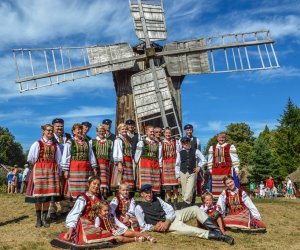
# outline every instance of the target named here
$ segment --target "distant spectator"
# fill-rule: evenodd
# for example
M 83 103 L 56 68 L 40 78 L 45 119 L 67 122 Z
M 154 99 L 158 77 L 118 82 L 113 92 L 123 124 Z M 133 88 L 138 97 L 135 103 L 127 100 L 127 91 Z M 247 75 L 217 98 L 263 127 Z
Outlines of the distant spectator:
M 266 184 L 267 194 L 270 199 L 273 198 L 273 189 L 275 185 L 274 186 L 274 181 L 271 176 L 266 180 Z
M 23 171 L 24 170 L 19 170 L 18 173 L 18 184 L 17 189 L 20 194 L 20 192 L 22 183 Z
M 256 185 L 255 182 L 252 182 L 249 184 L 250 198 L 255 197 L 255 189 Z
M 23 172 L 22 181 L 22 183 L 20 193 L 21 193 L 25 192 L 23 191 L 26 190 L 28 183 L 30 174 L 29 165 L 27 164 L 25 164 L 24 167 L 25 168 Z
M 259 197 L 261 198 L 265 198 L 265 186 L 262 180 L 259 185 Z
M 290 178 L 290 176 L 287 177 L 286 190 L 287 190 L 286 197 L 287 199 L 291 199 L 293 195 L 293 184 Z
M 12 182 L 14 174 L 13 173 L 11 169 L 10 170 L 7 175 L 8 187 L 7 189 L 8 193 L 12 193 Z
M 272 191 L 273 193 L 273 197 L 276 198 L 277 198 L 278 194 L 278 188 L 277 190 L 276 186 L 274 186 Z
M 16 193 L 19 191 L 17 190 L 18 184 L 18 166 L 16 165 L 14 165 L 13 172 L 12 187 L 12 193 Z

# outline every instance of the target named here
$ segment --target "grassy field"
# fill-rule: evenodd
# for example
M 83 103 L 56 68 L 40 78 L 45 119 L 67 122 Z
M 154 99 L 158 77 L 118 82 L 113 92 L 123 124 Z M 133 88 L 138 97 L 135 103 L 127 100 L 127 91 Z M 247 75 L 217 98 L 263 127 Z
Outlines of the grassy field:
M 158 240 L 158 244 L 144 243 L 133 243 L 116 247 L 115 249 L 183 249 L 266 249 L 270 250 L 277 249 L 300 249 L 300 200 L 285 200 L 282 198 L 274 201 L 266 200 L 255 200 L 255 203 L 260 211 L 267 226 L 268 232 L 262 235 L 252 235 L 229 232 L 227 233 L 234 237 L 237 244 L 233 247 L 221 242 L 211 241 L 191 237 L 179 236 L 171 233 L 165 234 L 152 233 Z M 49 245 L 50 240 L 65 230 L 64 221 L 56 223 L 52 223 L 49 229 L 42 228 L 40 229 L 35 228 L 35 217 L 33 205 L 24 203 L 24 197 L 18 194 L 14 195 L 0 194 L 0 249 L 20 249 L 24 250 L 35 249 L 54 249 Z M 190 223 L 195 224 L 195 222 Z

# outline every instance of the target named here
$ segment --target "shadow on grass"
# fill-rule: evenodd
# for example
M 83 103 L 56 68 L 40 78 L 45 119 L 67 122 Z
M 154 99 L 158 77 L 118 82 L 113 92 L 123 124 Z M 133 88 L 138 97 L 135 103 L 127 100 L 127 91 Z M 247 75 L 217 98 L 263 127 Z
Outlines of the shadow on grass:
M 25 216 L 20 216 L 20 217 L 9 220 L 2 222 L 0 222 L 0 226 L 4 226 L 8 224 L 15 223 L 17 223 L 25 219 L 29 218 L 29 216 L 27 215 L 23 215 Z

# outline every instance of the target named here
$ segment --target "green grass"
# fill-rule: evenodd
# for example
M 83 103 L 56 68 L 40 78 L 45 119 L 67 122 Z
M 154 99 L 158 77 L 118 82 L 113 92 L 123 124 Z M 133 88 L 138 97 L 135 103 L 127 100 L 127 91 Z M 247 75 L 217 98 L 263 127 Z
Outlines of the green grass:
M 227 232 L 236 239 L 236 245 L 233 247 L 221 242 L 211 241 L 191 237 L 181 236 L 169 233 L 164 234 L 152 233 L 158 240 L 158 244 L 144 243 L 133 243 L 117 247 L 116 249 L 160 249 L 179 249 L 183 250 L 188 249 L 255 249 L 263 250 L 286 249 L 300 249 L 300 200 L 285 200 L 282 198 L 276 200 L 258 199 L 253 199 L 262 215 L 268 230 L 266 234 L 251 235 L 247 234 Z M 66 229 L 63 221 L 57 224 L 52 223 L 49 229 L 43 228 L 39 229 L 35 228 L 35 218 L 34 205 L 24 203 L 24 196 L 17 194 L 14 195 L 0 194 L 0 249 L 19 249 L 23 250 L 40 249 L 53 249 L 48 242 Z M 193 220 L 191 224 L 196 225 Z

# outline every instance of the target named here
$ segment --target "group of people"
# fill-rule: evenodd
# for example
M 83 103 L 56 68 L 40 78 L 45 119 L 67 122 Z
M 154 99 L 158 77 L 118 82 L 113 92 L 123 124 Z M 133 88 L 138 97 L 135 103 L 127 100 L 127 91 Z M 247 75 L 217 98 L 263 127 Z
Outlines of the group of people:
M 28 164 L 24 164 L 24 169 L 20 169 L 19 170 L 18 165 L 14 165 L 14 167 L 10 169 L 8 173 L 7 174 L 7 192 L 10 193 L 23 193 L 26 189 L 30 174 L 30 171 L 28 167 Z
M 35 203 L 37 219 L 36 227 L 50 227 L 47 218 L 49 206 L 55 215 L 57 206 L 61 205 L 61 212 L 66 213 L 72 209 L 67 218 L 68 232 L 60 237 L 61 240 L 78 244 L 89 244 L 103 242 L 103 238 L 107 241 L 106 233 L 115 240 L 122 242 L 131 242 L 126 237 L 132 238 L 136 241 L 153 240 L 150 236 L 132 232 L 141 231 L 156 231 L 160 232 L 171 231 L 181 234 L 197 236 L 203 238 L 222 240 L 230 244 L 234 242 L 232 238 L 224 234 L 224 227 L 255 228 L 265 228 L 258 211 L 245 192 L 240 189 L 238 181 L 239 171 L 239 162 L 234 145 L 226 143 L 225 133 L 218 134 L 218 144 L 213 146 L 209 150 L 208 162 L 200 151 L 200 140 L 193 136 L 193 126 L 189 124 L 184 126 L 185 136 L 178 140 L 172 137 L 172 128 L 165 128 L 162 135 L 162 129 L 151 126 L 146 126 L 145 137 L 135 133 L 135 122 L 131 119 L 117 126 L 118 136 L 110 132 L 111 120 L 106 119 L 96 127 L 97 136 L 93 139 L 87 135 L 92 126 L 90 122 L 77 123 L 72 126 L 72 136 L 64 132 L 64 120 L 56 117 L 51 124 L 41 125 L 43 131 L 42 138 L 34 143 L 29 150 L 28 160 L 33 166 L 26 192 L 26 201 Z M 203 180 L 201 169 L 206 165 L 211 176 L 210 192 L 206 193 L 212 199 L 214 195 L 220 197 L 216 206 L 211 203 L 205 203 L 203 209 L 194 206 L 196 191 L 201 195 Z M 140 190 L 143 202 L 135 206 L 130 204 L 135 192 Z M 114 206 L 126 214 L 125 220 L 116 217 L 113 212 Z M 199 227 L 192 227 L 184 223 L 191 218 L 197 218 Z M 116 190 L 116 195 L 111 204 L 107 202 L 108 193 Z M 183 201 L 182 209 L 178 209 L 179 184 Z M 130 214 L 136 217 L 135 226 L 129 227 L 128 221 L 132 222 Z M 128 197 L 118 193 L 122 187 L 128 190 Z M 207 216 L 212 213 L 219 216 Z M 229 207 L 228 215 L 224 215 Z M 216 225 L 214 220 L 216 220 L 220 228 Z M 200 229 L 204 226 L 208 230 Z M 129 212 L 130 206 L 134 208 Z M 134 229 L 129 232 L 129 228 Z

